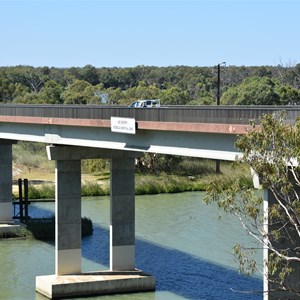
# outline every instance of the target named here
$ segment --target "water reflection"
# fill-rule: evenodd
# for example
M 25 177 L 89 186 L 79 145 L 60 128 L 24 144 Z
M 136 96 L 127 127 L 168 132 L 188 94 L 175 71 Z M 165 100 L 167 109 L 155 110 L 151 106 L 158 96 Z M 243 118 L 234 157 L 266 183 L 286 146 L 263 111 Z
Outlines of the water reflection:
M 138 239 L 136 241 L 136 267 L 156 276 L 156 291 L 168 292 L 180 296 L 185 299 L 223 299 L 240 300 L 243 294 L 243 299 L 259 299 L 262 297 L 251 293 L 254 291 L 261 292 L 262 288 L 262 283 L 259 278 L 247 277 L 241 275 L 237 272 L 229 268 L 225 268 L 221 266 L 198 258 L 194 256 L 177 250 L 166 248 Z M 108 253 L 109 251 L 109 233 L 107 229 L 96 226 L 94 235 L 101 238 L 85 238 L 83 241 L 83 257 L 102 265 L 108 265 L 109 261 Z M 242 294 L 238 291 L 242 291 Z
M 136 267 L 156 276 L 156 292 L 94 297 L 89 299 L 109 300 L 116 299 L 124 300 L 135 299 L 149 300 L 198 299 L 226 299 L 234 300 L 247 299 L 251 300 L 262 299 L 261 294 L 256 295 L 247 291 L 262 291 L 262 278 L 250 277 L 244 277 L 234 270 L 232 257 L 230 253 L 233 240 L 240 240 L 245 239 L 244 234 L 235 223 L 226 218 L 223 223 L 216 222 L 217 214 L 215 208 L 201 206 L 199 199 L 199 193 L 184 193 L 186 194 L 150 196 L 137 197 L 136 210 Z M 35 241 L 11 241 L 6 243 L 7 247 L 1 247 L 6 242 L 0 242 L 1 252 L 0 260 L 1 270 L 1 280 L 10 280 L 6 284 L 0 283 L 0 295 L 12 300 L 27 299 L 45 300 L 46 298 L 34 292 L 34 276 L 54 273 L 54 245 Z M 83 211 L 82 215 L 91 218 L 94 224 L 94 236 L 84 238 L 82 242 L 82 270 L 86 272 L 107 269 L 109 262 L 109 199 L 104 197 L 100 199 L 86 199 L 82 200 Z M 48 214 L 54 209 L 53 204 L 32 206 L 31 214 L 44 215 L 43 211 Z M 14 292 L 6 291 L 13 283 Z M 11 263 L 3 262 L 2 259 L 9 259 Z M 10 279 L 4 274 L 11 273 Z

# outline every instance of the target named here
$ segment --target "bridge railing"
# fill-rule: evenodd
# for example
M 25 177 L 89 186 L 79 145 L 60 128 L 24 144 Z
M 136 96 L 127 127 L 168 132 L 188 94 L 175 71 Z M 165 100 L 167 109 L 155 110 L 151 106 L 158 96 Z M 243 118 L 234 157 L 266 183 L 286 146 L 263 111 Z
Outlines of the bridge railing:
M 265 114 L 279 113 L 285 110 L 287 122 L 293 123 L 300 115 L 300 107 L 296 106 L 162 106 L 159 108 L 129 108 L 125 106 L 108 106 L 86 105 L 21 105 L 2 104 L 0 107 L 0 116 L 25 116 L 34 117 L 57 118 L 94 119 L 109 120 L 111 116 L 134 118 L 138 121 L 169 122 L 211 123 L 236 124 L 248 124 L 250 119 L 259 120 Z

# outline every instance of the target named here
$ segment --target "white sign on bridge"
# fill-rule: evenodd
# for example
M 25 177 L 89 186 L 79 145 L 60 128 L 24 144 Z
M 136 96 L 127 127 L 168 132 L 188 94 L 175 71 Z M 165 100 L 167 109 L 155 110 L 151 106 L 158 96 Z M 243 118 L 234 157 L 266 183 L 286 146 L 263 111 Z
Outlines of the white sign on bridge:
M 133 118 L 125 118 L 115 117 L 111 117 L 111 130 L 112 132 L 116 132 L 130 134 L 135 134 L 136 132 L 135 119 Z

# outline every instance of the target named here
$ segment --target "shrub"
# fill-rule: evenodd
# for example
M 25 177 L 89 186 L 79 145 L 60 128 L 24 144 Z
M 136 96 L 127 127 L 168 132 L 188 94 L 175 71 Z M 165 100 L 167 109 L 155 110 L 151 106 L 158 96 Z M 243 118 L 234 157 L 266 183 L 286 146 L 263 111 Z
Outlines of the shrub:
M 33 185 L 30 184 L 28 188 L 28 198 L 31 199 L 54 199 L 55 197 L 55 185 L 53 184 L 42 184 L 40 187 Z

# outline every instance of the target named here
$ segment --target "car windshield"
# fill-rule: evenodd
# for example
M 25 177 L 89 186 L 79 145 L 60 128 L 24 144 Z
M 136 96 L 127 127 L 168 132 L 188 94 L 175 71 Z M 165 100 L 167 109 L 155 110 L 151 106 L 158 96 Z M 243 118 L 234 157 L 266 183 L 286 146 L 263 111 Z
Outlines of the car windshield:
M 137 108 L 142 107 L 159 107 L 160 105 L 159 100 L 138 100 L 140 101 L 136 101 L 132 103 L 129 107 L 133 107 Z

